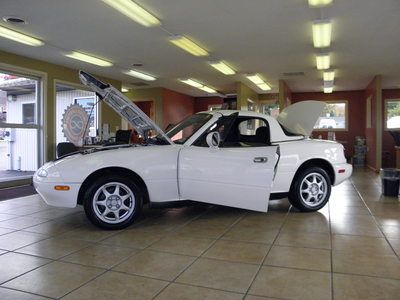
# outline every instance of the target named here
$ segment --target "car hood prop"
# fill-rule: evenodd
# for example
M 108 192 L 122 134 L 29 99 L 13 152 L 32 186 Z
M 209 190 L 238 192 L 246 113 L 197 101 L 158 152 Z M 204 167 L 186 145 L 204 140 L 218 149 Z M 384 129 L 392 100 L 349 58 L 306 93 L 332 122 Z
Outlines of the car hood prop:
M 79 71 L 79 76 L 82 83 L 87 86 L 96 93 L 98 97 L 108 104 L 112 108 L 122 117 L 131 124 L 132 127 L 147 141 L 149 137 L 149 131 L 153 130 L 160 134 L 169 144 L 173 144 L 170 138 L 136 105 L 128 98 L 110 84 L 106 84 L 97 79 L 93 76 L 83 71 Z
M 316 101 L 302 101 L 293 104 L 285 108 L 278 116 L 277 121 L 288 131 L 292 133 L 306 136 L 310 136 L 318 119 L 326 106 L 326 102 Z

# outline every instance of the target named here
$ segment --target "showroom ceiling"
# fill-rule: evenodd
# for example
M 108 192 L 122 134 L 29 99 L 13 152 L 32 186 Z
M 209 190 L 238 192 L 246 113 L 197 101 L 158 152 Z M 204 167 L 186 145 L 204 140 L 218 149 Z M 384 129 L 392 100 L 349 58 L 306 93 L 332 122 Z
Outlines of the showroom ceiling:
M 1 25 L 43 40 L 45 44 L 39 47 L 26 46 L 0 37 L 0 50 L 6 51 L 70 67 L 80 69 L 121 80 L 127 86 L 132 87 L 145 81 L 127 75 L 122 72 L 134 69 L 153 75 L 158 80 L 145 82 L 149 87 L 160 86 L 196 96 L 204 96 L 208 93 L 181 83 L 178 78 L 192 78 L 223 93 L 235 93 L 235 81 L 242 81 L 261 93 L 244 75 L 258 73 L 272 88 L 271 92 L 277 92 L 279 79 L 285 79 L 294 92 L 323 91 L 322 71 L 317 71 L 315 64 L 315 53 L 330 52 L 332 67 L 335 71 L 334 91 L 364 89 L 375 74 L 382 74 L 384 88 L 400 88 L 400 0 L 334 0 L 332 5 L 322 8 L 310 8 L 306 0 L 139 0 L 135 1 L 159 19 L 162 26 L 145 27 L 133 21 L 100 0 L 35 0 L 1 0 L 0 7 L 1 16 L 16 16 L 26 19 L 27 25 L 14 25 L 1 21 Z M 312 41 L 312 20 L 331 19 L 333 25 L 331 46 L 323 51 L 314 49 Z M 208 57 L 198 57 L 190 55 L 168 41 L 170 35 L 186 35 L 211 53 Z M 79 51 L 103 58 L 113 63 L 112 67 L 98 67 L 66 57 L 62 53 Z M 224 75 L 206 63 L 211 60 L 224 60 L 236 71 L 235 75 Z M 133 68 L 132 64 L 143 64 Z

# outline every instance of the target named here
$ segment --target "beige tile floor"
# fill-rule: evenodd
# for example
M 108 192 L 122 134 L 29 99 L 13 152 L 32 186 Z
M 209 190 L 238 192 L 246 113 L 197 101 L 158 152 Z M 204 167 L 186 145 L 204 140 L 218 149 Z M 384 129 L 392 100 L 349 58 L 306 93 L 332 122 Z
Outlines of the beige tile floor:
M 121 231 L 105 231 L 97 229 L 88 223 L 81 208 L 69 209 L 47 207 L 37 195 L 0 202 L 0 299 L 219 299 L 400 299 L 400 203 L 398 198 L 381 197 L 379 176 L 370 171 L 358 169 L 350 180 L 334 189 L 328 206 L 316 213 L 300 213 L 290 207 L 286 199 L 271 202 L 267 214 L 214 206 L 201 205 L 179 208 L 145 210 L 139 221 L 129 228 Z

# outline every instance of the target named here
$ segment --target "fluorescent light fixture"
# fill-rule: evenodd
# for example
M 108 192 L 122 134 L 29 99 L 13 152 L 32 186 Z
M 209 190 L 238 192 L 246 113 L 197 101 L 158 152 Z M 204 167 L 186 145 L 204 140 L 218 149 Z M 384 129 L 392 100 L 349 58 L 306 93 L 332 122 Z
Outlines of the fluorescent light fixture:
M 203 85 L 199 83 L 198 82 L 191 79 L 179 79 L 179 81 L 180 81 L 191 86 L 198 88 L 203 87 Z
M 177 35 L 178 36 L 173 36 L 170 38 L 170 42 L 184 50 L 195 56 L 208 56 L 209 54 L 206 50 L 201 47 L 186 37 Z
M 7 28 L 2 26 L 0 26 L 0 36 L 17 42 L 25 44 L 31 46 L 35 46 L 35 47 L 44 45 L 44 42 L 38 39 L 29 36 L 18 32 Z
M 255 84 L 257 85 L 265 83 L 264 82 L 264 81 L 258 74 L 254 74 L 252 75 L 247 75 L 246 77 Z
M 162 24 L 157 18 L 136 3 L 130 0 L 102 0 L 107 4 L 120 12 L 134 21 L 146 27 L 158 26 Z
M 332 3 L 334 1 L 332 0 L 308 0 L 308 3 L 310 7 L 321 7 L 326 6 Z
M 255 84 L 257 85 L 257 87 L 264 91 L 272 90 L 271 89 L 271 87 L 257 74 L 253 74 L 251 75 L 246 75 L 247 78 Z
M 320 48 L 329 47 L 331 43 L 332 23 L 330 20 L 318 20 L 313 22 L 312 28 L 313 34 L 313 43 L 315 48 Z
M 261 84 L 257 85 L 261 90 L 266 91 L 271 90 L 271 87 L 266 83 Z
M 324 87 L 324 93 L 332 93 L 333 91 L 333 87 Z
M 121 92 L 125 93 L 129 91 L 127 88 L 122 87 L 121 90 Z
M 143 73 L 135 70 L 130 70 L 124 73 L 133 77 L 134 77 L 148 81 L 152 81 L 156 80 L 156 78 L 148 74 Z
M 209 64 L 214 68 L 222 73 L 226 75 L 231 75 L 235 74 L 235 71 L 225 63 L 222 61 L 210 61 Z
M 217 93 L 217 91 L 216 90 L 209 87 L 198 82 L 194 80 L 189 78 L 190 79 L 177 79 L 181 82 L 189 85 L 204 91 L 211 94 Z
M 318 54 L 316 57 L 316 61 L 318 71 L 319 70 L 325 70 L 330 68 L 330 55 L 328 54 Z
M 211 94 L 213 93 L 217 93 L 217 91 L 207 86 L 202 86 L 204 87 L 198 88 L 206 92 Z
M 78 52 L 74 51 L 75 52 L 65 54 L 67 57 L 82 61 L 99 66 L 104 67 L 108 67 L 113 65 L 111 62 L 103 60 L 93 56 Z
M 326 71 L 324 72 L 323 73 L 323 80 L 326 81 L 334 81 L 335 72 L 333 71 Z

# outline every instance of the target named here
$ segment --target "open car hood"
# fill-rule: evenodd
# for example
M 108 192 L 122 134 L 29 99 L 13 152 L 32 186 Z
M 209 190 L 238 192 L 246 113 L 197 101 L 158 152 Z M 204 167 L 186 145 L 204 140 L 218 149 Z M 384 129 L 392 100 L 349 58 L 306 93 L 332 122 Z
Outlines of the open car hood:
M 280 124 L 287 130 L 292 133 L 306 136 L 310 136 L 317 121 L 326 106 L 326 102 L 316 101 L 302 101 L 293 104 L 284 109 L 279 115 L 277 119 Z
M 111 85 L 103 83 L 91 75 L 83 71 L 79 71 L 79 76 L 82 83 L 87 86 L 96 93 L 98 97 L 99 97 L 111 107 L 122 117 L 131 124 L 132 127 L 146 140 L 147 140 L 150 130 L 153 130 L 160 134 L 168 143 L 173 144 L 170 138 L 135 104 L 127 97 L 125 96 L 118 90 Z

